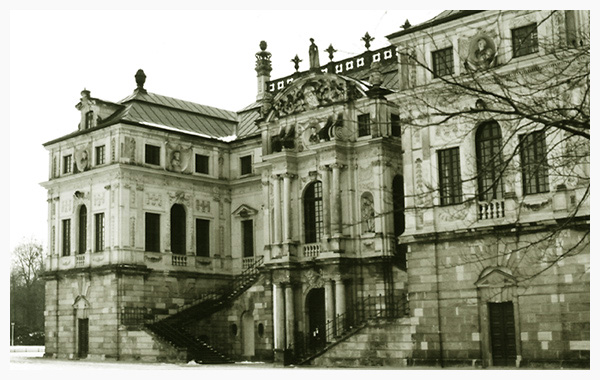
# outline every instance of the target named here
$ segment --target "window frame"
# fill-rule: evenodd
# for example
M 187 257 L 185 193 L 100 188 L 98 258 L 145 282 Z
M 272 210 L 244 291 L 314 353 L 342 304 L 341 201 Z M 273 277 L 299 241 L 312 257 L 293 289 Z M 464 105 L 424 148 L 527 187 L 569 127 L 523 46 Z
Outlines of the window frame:
M 439 49 L 431 52 L 432 66 L 432 72 L 434 78 L 439 78 L 445 76 L 454 74 L 454 54 L 453 47 L 451 46 L 445 48 Z M 438 61 L 443 57 L 444 63 L 442 67 L 441 62 Z M 448 56 L 451 58 L 448 60 Z
M 460 151 L 459 147 L 454 147 L 452 148 L 442 149 L 437 151 L 438 167 L 438 173 L 440 204 L 442 206 L 454 205 L 462 202 L 462 186 L 460 162 Z
M 362 114 L 357 115 L 357 127 L 358 137 L 363 137 L 372 135 L 371 134 L 371 132 L 370 113 L 366 113 Z
M 210 173 L 210 156 L 196 153 L 195 156 L 195 173 L 209 175 Z M 206 162 L 201 162 L 201 165 L 199 165 L 199 159 L 203 159 L 200 161 L 204 161 Z M 200 171 L 199 168 L 205 169 L 204 171 Z
M 401 137 L 401 128 L 400 117 L 398 114 L 392 113 L 390 115 L 390 120 L 391 128 L 390 130 L 391 136 L 397 137 Z
M 103 212 L 94 214 L 94 248 L 95 252 L 99 252 L 104 251 L 105 247 L 105 216 Z
M 249 175 L 253 173 L 253 168 L 252 155 L 246 155 L 244 156 L 240 156 L 239 160 L 240 166 L 240 176 Z M 247 160 L 246 164 L 244 161 Z
M 145 146 L 145 155 L 144 160 L 145 164 L 160 166 L 161 151 L 161 147 L 157 145 L 146 143 Z
M 511 37 L 513 58 L 516 58 L 536 53 L 539 51 L 539 41 L 538 36 L 537 23 L 532 23 L 511 29 Z
M 105 150 L 105 145 L 100 145 L 95 147 L 95 164 L 98 165 L 102 165 L 106 162 L 105 159 L 105 154 L 106 148 Z
M 519 135 L 519 149 L 521 164 L 521 175 L 523 195 L 528 195 L 546 193 L 550 191 L 550 185 L 547 158 L 546 135 L 544 130 L 539 130 L 528 133 Z M 535 182 L 532 184 L 532 179 Z
M 61 256 L 65 257 L 71 255 L 71 219 L 63 219 L 61 225 L 62 229 L 61 250 Z
M 78 254 L 84 254 L 87 249 L 87 208 L 85 205 L 81 205 L 79 210 L 78 217 Z
M 196 218 L 195 221 L 196 243 L 196 257 L 210 257 L 210 220 L 200 218 Z M 205 233 L 205 238 L 201 239 L 201 233 Z
M 254 244 L 254 224 L 252 218 L 247 220 L 242 220 L 240 226 L 241 226 L 242 240 L 242 258 L 254 257 L 255 253 Z M 251 232 L 249 234 L 248 228 Z
M 160 239 L 160 232 L 161 214 L 157 213 L 145 212 L 145 246 L 144 250 L 150 252 L 161 252 Z M 152 232 L 149 227 L 154 227 Z M 149 226 L 150 223 L 153 226 Z
M 63 169 L 62 174 L 69 174 L 73 172 L 73 156 L 72 154 L 68 154 L 63 156 L 63 160 L 62 165 L 63 163 Z
M 303 202 L 304 210 L 304 238 L 306 244 L 316 243 L 320 242 L 323 235 L 324 220 L 323 213 L 323 190 L 321 181 L 314 181 L 308 185 L 304 193 Z
M 479 201 L 488 201 L 503 199 L 503 183 L 502 168 L 503 164 L 502 153 L 502 133 L 500 125 L 495 121 L 490 120 L 479 125 L 475 134 L 476 159 L 477 165 L 477 183 L 478 197 Z

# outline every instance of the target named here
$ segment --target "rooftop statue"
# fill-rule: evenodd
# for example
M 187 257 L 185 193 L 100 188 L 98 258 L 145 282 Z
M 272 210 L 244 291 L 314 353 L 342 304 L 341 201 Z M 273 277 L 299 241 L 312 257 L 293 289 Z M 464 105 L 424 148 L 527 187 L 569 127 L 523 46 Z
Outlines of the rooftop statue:
M 311 70 L 315 70 L 320 68 L 319 58 L 319 54 L 317 45 L 314 43 L 314 39 L 310 37 L 311 46 L 310 44 L 309 51 L 309 56 L 310 68 Z

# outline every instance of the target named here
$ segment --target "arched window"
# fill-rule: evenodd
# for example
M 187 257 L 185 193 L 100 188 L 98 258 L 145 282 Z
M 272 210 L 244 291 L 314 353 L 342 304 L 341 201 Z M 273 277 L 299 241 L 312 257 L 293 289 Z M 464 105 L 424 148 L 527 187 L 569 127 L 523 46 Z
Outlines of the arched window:
M 503 197 L 502 182 L 502 154 L 501 156 L 502 142 L 501 130 L 498 123 L 494 121 L 490 121 L 479 126 L 476 132 L 477 173 L 479 201 L 490 201 L 496 199 L 500 199 Z
M 85 253 L 87 248 L 87 209 L 85 205 L 82 205 L 79 210 L 78 227 L 78 253 L 81 254 Z
M 179 204 L 174 204 L 171 209 L 171 250 L 173 254 L 186 255 L 186 213 L 183 205 Z
M 305 192 L 304 199 L 304 214 L 305 236 L 305 243 L 312 243 L 319 242 L 322 236 L 323 224 L 323 209 L 322 188 L 322 184 L 319 180 L 308 185 Z

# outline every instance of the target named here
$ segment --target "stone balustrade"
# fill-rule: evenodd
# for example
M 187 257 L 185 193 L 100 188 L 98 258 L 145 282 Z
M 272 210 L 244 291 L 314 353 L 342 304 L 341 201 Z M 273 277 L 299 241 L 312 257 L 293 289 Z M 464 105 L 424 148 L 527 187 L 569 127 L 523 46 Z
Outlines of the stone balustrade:
M 504 200 L 492 200 L 487 202 L 483 201 L 478 201 L 478 219 L 481 220 L 496 219 L 505 217 L 505 213 Z
M 303 247 L 303 256 L 306 257 L 317 257 L 321 252 L 321 243 L 313 243 L 309 244 L 305 244 Z

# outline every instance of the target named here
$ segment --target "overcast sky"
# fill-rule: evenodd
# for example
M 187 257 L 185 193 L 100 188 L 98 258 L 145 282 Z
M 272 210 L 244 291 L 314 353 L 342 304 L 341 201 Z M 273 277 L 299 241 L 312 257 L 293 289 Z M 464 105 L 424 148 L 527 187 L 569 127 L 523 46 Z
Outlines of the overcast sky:
M 47 193 L 38 183 L 48 180 L 48 155 L 43 143 L 76 130 L 80 115 L 75 108 L 85 87 L 93 97 L 116 102 L 131 94 L 135 87 L 134 73 L 142 67 L 147 76 L 145 88 L 151 92 L 235 111 L 253 102 L 256 95 L 255 53 L 259 50 L 259 42 L 266 39 L 273 64 L 272 79 L 291 74 L 295 69 L 290 61 L 297 53 L 302 60 L 300 70 L 308 69 L 309 38 L 314 38 L 319 48 L 321 64 L 328 62 L 326 50 L 330 43 L 338 50 L 335 60 L 362 53 L 365 49 L 361 38 L 367 30 L 374 38 L 371 50 L 389 45 L 385 36 L 398 30 L 407 18 L 414 25 L 435 16 L 439 11 L 382 10 L 336 11 L 215 11 L 207 10 L 173 11 L 11 11 L 10 18 L 10 250 L 24 238 L 33 237 L 47 244 Z

